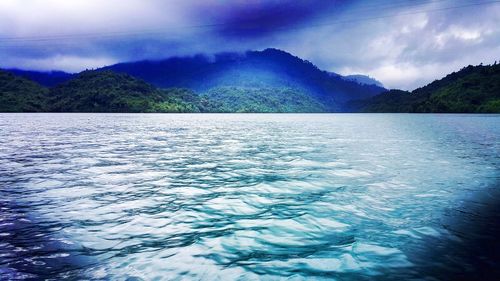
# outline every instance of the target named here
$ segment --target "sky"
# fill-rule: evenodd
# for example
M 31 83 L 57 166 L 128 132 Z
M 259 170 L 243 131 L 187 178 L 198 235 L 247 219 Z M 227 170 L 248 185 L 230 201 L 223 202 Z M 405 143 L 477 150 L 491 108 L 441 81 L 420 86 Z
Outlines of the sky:
M 0 67 L 36 70 L 59 70 L 74 72 L 127 61 L 154 60 L 175 56 L 188 56 L 200 53 L 239 52 L 269 48 L 278 48 L 310 61 L 322 69 L 344 75 L 363 74 L 376 78 L 389 88 L 412 90 L 470 64 L 489 64 L 500 59 L 500 1 L 486 0 L 382 0 L 360 1 L 310 0 L 225 0 L 181 0 L 0 0 Z

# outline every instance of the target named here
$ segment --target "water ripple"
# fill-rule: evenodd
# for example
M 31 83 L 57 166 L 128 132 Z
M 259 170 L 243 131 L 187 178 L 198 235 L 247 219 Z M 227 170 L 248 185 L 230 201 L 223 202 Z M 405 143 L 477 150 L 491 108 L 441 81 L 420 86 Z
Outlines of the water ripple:
M 457 244 L 462 246 L 472 234 L 453 227 L 463 222 L 462 216 L 487 223 L 492 220 L 469 206 L 492 206 L 474 199 L 476 193 L 487 194 L 499 181 L 499 136 L 498 117 L 375 115 L 233 115 L 61 114 L 0 114 L 2 138 L 0 144 L 0 279 L 58 279 L 169 280 L 175 279 L 218 280 L 290 279 L 395 280 L 441 276 L 448 270 L 456 274 L 456 258 L 467 255 L 466 249 L 452 257 L 438 251 L 440 264 L 425 258 L 434 250 Z M 463 266 L 473 268 L 474 264 L 463 258 Z M 461 221 L 449 224 L 449 218 Z

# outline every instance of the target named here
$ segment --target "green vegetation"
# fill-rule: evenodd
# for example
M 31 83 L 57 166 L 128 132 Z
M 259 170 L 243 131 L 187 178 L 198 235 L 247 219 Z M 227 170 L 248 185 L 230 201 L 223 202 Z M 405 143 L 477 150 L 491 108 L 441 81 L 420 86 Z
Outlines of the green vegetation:
M 209 102 L 205 98 L 201 97 L 191 90 L 183 88 L 171 88 L 167 89 L 161 89 L 160 92 L 162 96 L 162 101 L 160 102 L 154 103 L 152 108 L 150 112 L 167 113 L 167 112 L 176 113 L 193 113 L 206 112 L 210 107 Z
M 500 65 L 496 63 L 492 65 L 468 66 L 443 78 L 411 92 L 392 90 L 366 100 L 353 102 L 350 104 L 352 111 L 369 112 L 411 112 L 436 113 L 440 112 L 445 113 L 500 113 Z
M 125 74 L 119 74 L 109 71 L 84 71 L 75 78 L 50 89 L 45 88 L 31 81 L 0 70 L 0 112 L 202 112 L 207 110 L 203 106 L 208 106 L 208 102 L 190 90 L 177 88 L 163 89 L 158 89 L 143 81 Z
M 201 96 L 210 102 L 207 109 L 212 112 L 262 112 L 267 113 L 276 112 L 280 113 L 291 112 L 327 112 L 327 107 L 298 89 L 288 88 L 263 87 L 220 87 L 212 89 Z
M 278 49 L 271 48 L 261 51 L 250 51 L 243 53 L 220 53 L 208 56 L 202 54 L 191 57 L 175 57 L 157 61 L 144 61 L 115 64 L 104 68 L 115 72 L 126 73 L 159 87 L 185 87 L 200 93 L 206 93 L 221 87 L 256 88 L 265 91 L 269 88 L 277 89 L 283 91 L 291 88 L 304 93 L 326 106 L 328 112 L 338 112 L 343 110 L 346 103 L 353 100 L 368 98 L 384 92 L 385 88 L 373 84 L 373 80 L 367 83 L 359 83 L 360 76 L 355 79 L 349 79 L 332 72 L 323 71 L 310 62 Z M 260 104 L 255 104 L 250 107 L 252 111 L 259 108 Z M 276 106 L 269 105 L 271 111 L 277 110 Z M 255 90 L 247 90 L 253 94 Z M 363 77 L 365 81 L 370 78 Z M 309 109 L 299 111 L 310 111 Z
M 200 111 L 195 102 L 197 98 L 195 94 L 188 90 L 180 89 L 174 89 L 160 90 L 145 82 L 125 74 L 119 74 L 109 71 L 86 71 L 79 74 L 76 78 L 57 86 L 50 91 L 50 105 L 47 111 L 66 112 L 198 112 Z
M 48 90 L 34 82 L 14 75 L 10 73 L 0 70 L 0 112 L 33 112 L 44 111 L 45 107 L 46 95 Z
M 338 111 L 339 107 L 331 107 L 336 101 L 330 101 L 324 96 L 313 95 L 308 91 L 298 87 L 278 85 L 270 86 L 257 85 L 212 87 L 200 95 L 188 89 L 176 88 L 160 89 L 130 75 L 100 70 L 102 71 L 85 71 L 77 75 L 72 79 L 49 89 L 42 87 L 36 83 L 4 71 L 0 71 L 0 112 L 327 112 Z M 496 64 L 485 66 L 470 66 L 411 92 L 392 90 L 365 100 L 350 101 L 347 110 L 361 112 L 419 112 L 500 113 L 500 65 Z
M 72 79 L 48 90 L 26 79 L 17 77 L 7 72 L 2 72 L 3 79 L 1 84 L 3 88 L 2 95 L 2 111 L 15 111 L 19 112 L 32 111 L 65 112 L 328 112 L 327 107 L 320 102 L 303 91 L 294 88 L 276 87 L 220 87 L 214 88 L 203 94 L 199 95 L 188 89 L 175 88 L 159 89 L 141 80 L 126 74 L 121 74 L 110 71 L 84 71 Z

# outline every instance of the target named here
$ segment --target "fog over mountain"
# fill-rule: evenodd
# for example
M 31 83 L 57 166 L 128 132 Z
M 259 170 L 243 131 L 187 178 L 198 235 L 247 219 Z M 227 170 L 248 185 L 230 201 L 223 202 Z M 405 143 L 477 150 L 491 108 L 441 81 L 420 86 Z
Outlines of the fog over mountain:
M 17 70 L 6 70 L 14 74 L 34 81 L 46 87 L 50 87 L 55 96 L 68 102 L 55 110 L 48 106 L 46 110 L 93 111 L 156 111 L 158 107 L 146 105 L 137 106 L 114 100 L 122 94 L 124 100 L 134 100 L 138 94 L 135 88 L 145 89 L 141 83 L 150 83 L 151 87 L 187 89 L 215 103 L 206 107 L 195 105 L 202 111 L 210 111 L 237 112 L 241 111 L 258 112 L 334 112 L 343 111 L 346 104 L 351 101 L 370 98 L 387 90 L 383 87 L 369 83 L 364 83 L 330 72 L 322 70 L 310 62 L 278 49 L 268 49 L 261 51 L 249 51 L 242 53 L 220 53 L 212 55 L 200 55 L 181 57 L 174 57 L 162 60 L 149 60 L 121 63 L 77 74 L 62 72 L 44 72 Z M 146 97 L 145 93 L 156 92 L 149 89 L 139 91 L 141 99 Z M 159 93 L 159 98 L 151 100 L 154 103 L 163 102 Z M 78 93 L 73 101 L 65 96 L 75 96 L 72 91 Z M 126 74 L 128 78 L 124 78 L 119 74 Z M 78 99 L 86 97 L 83 103 Z M 98 72 L 106 72 L 101 76 Z M 66 90 L 57 91 L 61 87 Z M 94 109 L 93 102 L 97 105 Z M 125 83 L 122 88 L 121 82 Z M 143 82 L 134 81 L 138 79 Z
M 31 0 L 21 1 L 7 0 L 0 2 L 0 67 L 30 70 L 58 70 L 76 72 L 126 61 L 155 60 L 176 56 L 191 56 L 199 53 L 240 52 L 270 48 L 282 49 L 309 61 L 323 69 L 344 75 L 361 74 L 376 78 L 389 88 L 414 89 L 470 64 L 491 63 L 499 59 L 500 47 L 500 5 L 497 1 L 447 0 L 399 1 L 380 0 L 374 1 L 275 1 L 171 1 L 111 0 L 107 1 L 89 0 Z

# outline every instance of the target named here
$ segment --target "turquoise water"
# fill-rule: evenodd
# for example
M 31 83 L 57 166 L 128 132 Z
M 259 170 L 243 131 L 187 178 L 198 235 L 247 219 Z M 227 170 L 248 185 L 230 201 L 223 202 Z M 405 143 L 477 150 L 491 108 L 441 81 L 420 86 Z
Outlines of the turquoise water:
M 499 228 L 498 212 L 500 115 L 322 114 L 0 114 L 0 279 L 16 279 L 185 280 L 377 280 L 477 278 L 494 280 L 498 273 L 500 247 L 495 243 Z

